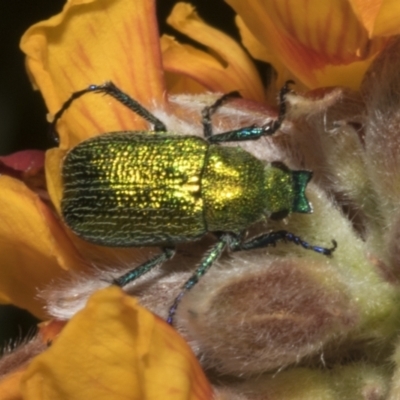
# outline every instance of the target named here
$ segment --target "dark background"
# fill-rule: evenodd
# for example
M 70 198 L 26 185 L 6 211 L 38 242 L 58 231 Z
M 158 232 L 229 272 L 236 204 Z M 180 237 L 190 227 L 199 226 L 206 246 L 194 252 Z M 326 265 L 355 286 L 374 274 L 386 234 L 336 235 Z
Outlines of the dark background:
M 41 20 L 46 19 L 60 11 L 64 4 L 64 0 L 38 0 L 34 1 L 18 0 L 0 1 L 0 33 L 1 37 L 0 46 L 1 57 L 0 70 L 1 83 L 0 88 L 0 155 L 4 155 L 17 150 L 30 148 L 41 149 L 52 146 L 47 135 L 46 116 L 46 109 L 39 93 L 33 91 L 25 71 L 23 54 L 19 49 L 19 39 L 29 26 Z M 222 0 L 194 0 L 190 3 L 195 5 L 201 17 L 211 24 L 220 28 L 239 39 L 234 23 L 234 11 Z M 158 10 L 161 32 L 166 32 L 175 36 L 182 41 L 189 40 L 166 25 L 164 21 L 177 0 L 158 0 Z
M 1 56 L 0 71 L 0 156 L 24 149 L 45 149 L 54 145 L 50 140 L 47 133 L 46 110 L 39 92 L 33 91 L 25 71 L 23 55 L 19 49 L 19 40 L 26 29 L 33 24 L 60 12 L 65 2 L 64 0 L 2 0 L 0 4 L 0 52 Z M 0 354 L 3 346 L 12 343 L 15 339 L 25 337 L 27 333 L 32 334 L 37 321 L 27 313 L 10 306 L 0 307 Z M 191 0 L 190 3 L 194 5 L 202 18 L 212 25 L 221 29 L 238 39 L 239 38 L 234 22 L 234 11 L 222 0 Z M 176 36 L 181 41 L 188 41 L 185 37 L 181 36 L 171 28 L 167 27 L 165 21 L 176 0 L 158 0 L 158 12 L 160 31 Z

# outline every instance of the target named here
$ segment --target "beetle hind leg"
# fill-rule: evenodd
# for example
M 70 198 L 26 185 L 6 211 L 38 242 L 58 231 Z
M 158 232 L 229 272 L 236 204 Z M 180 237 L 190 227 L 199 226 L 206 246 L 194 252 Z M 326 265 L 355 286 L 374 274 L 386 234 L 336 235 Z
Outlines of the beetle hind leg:
M 230 234 L 226 233 L 221 235 L 220 239 L 202 260 L 199 266 L 194 273 L 185 283 L 182 287 L 182 289 L 178 296 L 175 298 L 174 302 L 170 308 L 167 320 L 167 324 L 168 323 L 172 325 L 174 316 L 176 312 L 178 306 L 181 300 L 185 293 L 198 283 L 199 279 L 209 270 L 212 265 L 220 256 L 232 239 Z
M 174 316 L 177 310 L 179 304 L 185 293 L 198 283 L 199 279 L 209 270 L 212 265 L 220 256 L 227 246 L 231 251 L 238 251 L 249 250 L 266 247 L 271 245 L 275 245 L 280 240 L 289 241 L 304 248 L 330 257 L 337 247 L 336 240 L 332 240 L 333 246 L 328 248 L 312 245 L 290 232 L 282 230 L 272 232 L 258 236 L 243 242 L 243 234 L 235 235 L 228 233 L 221 233 L 220 239 L 203 259 L 194 273 L 184 284 L 181 291 L 170 308 L 167 320 L 168 323 L 172 325 Z
M 133 269 L 129 271 L 123 275 L 113 280 L 112 284 L 122 287 L 137 279 L 158 265 L 162 264 L 167 261 L 173 257 L 175 253 L 175 249 L 171 248 L 164 248 L 162 253 L 156 256 Z

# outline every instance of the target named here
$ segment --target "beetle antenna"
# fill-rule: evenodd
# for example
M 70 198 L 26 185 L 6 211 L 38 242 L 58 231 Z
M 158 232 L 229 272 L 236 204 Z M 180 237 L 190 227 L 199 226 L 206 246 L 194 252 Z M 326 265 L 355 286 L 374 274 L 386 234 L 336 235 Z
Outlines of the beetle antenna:
M 70 97 L 66 100 L 60 109 L 54 115 L 53 121 L 51 122 L 50 127 L 50 134 L 51 136 L 58 145 L 59 142 L 59 136 L 56 127 L 58 121 L 64 113 L 71 105 L 74 101 L 82 96 L 87 93 L 93 91 L 93 86 L 95 85 L 92 85 L 87 88 L 79 91 L 73 92 Z

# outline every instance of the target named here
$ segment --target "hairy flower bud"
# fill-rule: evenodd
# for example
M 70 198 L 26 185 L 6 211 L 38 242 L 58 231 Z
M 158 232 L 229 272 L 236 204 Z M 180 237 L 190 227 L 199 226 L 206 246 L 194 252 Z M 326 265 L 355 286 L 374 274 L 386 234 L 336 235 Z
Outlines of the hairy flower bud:
M 190 334 L 201 343 L 201 348 L 209 365 L 217 367 L 227 373 L 250 373 L 269 370 L 293 363 L 305 356 L 315 354 L 326 342 L 339 335 L 344 335 L 358 323 L 359 318 L 356 304 L 352 302 L 345 286 L 340 280 L 334 266 L 329 262 L 297 257 L 278 257 L 259 262 L 260 255 L 248 254 L 235 258 L 232 262 L 239 263 L 245 268 L 227 273 L 222 269 L 212 274 L 213 284 L 211 288 L 203 287 L 187 296 L 182 306 L 189 326 Z
M 339 400 L 348 399 L 381 400 L 386 399 L 389 385 L 390 375 L 387 369 L 362 363 L 356 363 L 348 366 L 337 365 L 330 370 L 321 370 L 306 368 L 297 368 L 281 372 L 277 374 L 258 377 L 239 385 L 235 389 L 220 387 L 216 388 L 215 400 L 233 399 L 238 400 L 258 400 L 262 399 L 275 400 Z M 229 397 L 232 391 L 236 397 Z M 398 396 L 389 399 L 396 400 Z

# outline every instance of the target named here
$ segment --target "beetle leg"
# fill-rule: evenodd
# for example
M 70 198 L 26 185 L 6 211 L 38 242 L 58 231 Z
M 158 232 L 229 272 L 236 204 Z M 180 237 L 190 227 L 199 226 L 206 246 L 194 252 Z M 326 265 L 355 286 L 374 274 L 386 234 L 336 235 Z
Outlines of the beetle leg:
M 171 248 L 164 248 L 162 253 L 149 260 L 135 268 L 129 271 L 125 274 L 113 280 L 113 284 L 118 286 L 123 287 L 148 272 L 156 266 L 161 264 L 167 261 L 173 257 L 175 253 L 175 249 Z
M 239 141 L 256 140 L 264 136 L 268 136 L 272 135 L 279 130 L 286 115 L 286 96 L 290 91 L 289 85 L 295 83 L 292 81 L 287 81 L 280 91 L 279 94 L 279 109 L 278 118 L 271 122 L 262 126 L 252 125 L 235 130 L 224 132 L 218 134 L 212 135 L 211 128 L 207 136 L 205 132 L 205 136 L 209 143 L 218 143 Z M 213 114 L 215 111 L 214 107 L 223 104 L 218 101 L 209 108 L 213 109 Z M 208 108 L 203 110 L 203 124 L 206 131 L 206 127 L 204 114 Z M 219 100 L 225 101 L 224 97 Z
M 256 140 L 264 136 L 272 135 L 274 133 L 279 129 L 280 125 L 276 128 L 276 120 L 271 124 L 260 127 L 256 125 L 252 125 L 235 130 L 224 132 L 211 136 L 206 140 L 210 143 L 215 143 L 234 142 L 252 140 Z
M 143 118 L 154 126 L 154 131 L 161 132 L 166 132 L 167 130 L 166 125 L 139 103 L 117 87 L 110 81 L 100 85 L 91 85 L 85 89 L 72 93 L 69 99 L 65 101 L 61 108 L 55 115 L 50 127 L 53 136 L 58 143 L 58 135 L 56 129 L 55 129 L 57 122 L 74 101 L 87 93 L 93 92 L 98 93 L 103 93 L 112 96 L 119 102 L 127 107 L 132 111 Z
M 232 251 L 253 250 L 251 249 L 263 248 L 271 245 L 275 246 L 277 242 L 282 240 L 289 241 L 306 249 L 311 250 L 316 252 L 330 257 L 337 246 L 337 242 L 334 240 L 332 240 L 333 246 L 330 248 L 326 248 L 318 246 L 312 245 L 290 232 L 283 230 L 279 231 L 275 231 L 257 236 L 248 240 L 244 242 L 235 241 L 229 244 Z
M 234 91 L 226 94 L 222 96 L 218 99 L 210 106 L 204 108 L 201 113 L 202 115 L 202 121 L 204 137 L 208 139 L 213 135 L 212 130 L 212 123 L 211 118 L 214 113 L 227 101 L 233 98 L 241 97 L 239 91 Z
M 220 256 L 226 247 L 232 239 L 230 234 L 226 233 L 221 235 L 220 239 L 202 260 L 199 266 L 194 273 L 186 282 L 182 287 L 182 289 L 178 296 L 176 297 L 172 306 L 170 307 L 167 322 L 172 325 L 174 316 L 176 312 L 178 306 L 184 294 L 197 284 L 199 280 L 209 269 L 212 265 Z

